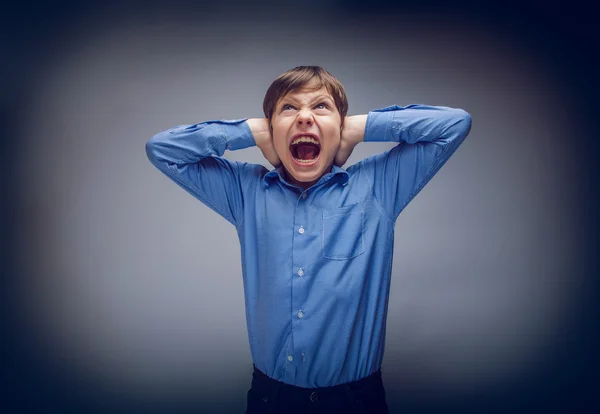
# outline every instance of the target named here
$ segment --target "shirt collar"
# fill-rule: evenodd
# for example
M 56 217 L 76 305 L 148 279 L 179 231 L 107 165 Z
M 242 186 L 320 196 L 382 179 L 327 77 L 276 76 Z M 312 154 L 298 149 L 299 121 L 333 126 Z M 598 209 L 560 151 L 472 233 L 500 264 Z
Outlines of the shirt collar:
M 328 173 L 323 175 L 319 181 L 315 185 L 319 185 L 324 183 L 328 181 L 337 176 L 339 176 L 339 181 L 343 186 L 347 185 L 349 175 L 346 170 L 333 164 L 332 170 Z M 283 165 L 282 165 L 270 171 L 263 176 L 262 183 L 263 188 L 269 187 L 271 183 L 275 180 L 280 179 L 278 180 L 285 183 L 285 171 Z

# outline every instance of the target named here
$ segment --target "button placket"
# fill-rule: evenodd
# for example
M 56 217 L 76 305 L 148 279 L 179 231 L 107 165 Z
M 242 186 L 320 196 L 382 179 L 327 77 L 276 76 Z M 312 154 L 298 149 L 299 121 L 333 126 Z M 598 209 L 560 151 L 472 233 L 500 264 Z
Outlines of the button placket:
M 303 200 L 308 199 L 308 193 L 302 192 L 299 197 L 294 214 L 294 223 L 296 232 L 292 257 L 293 266 L 292 270 L 292 297 L 293 309 L 296 309 L 291 313 L 292 331 L 306 329 L 302 327 L 306 323 L 304 319 L 306 315 L 301 307 L 305 304 L 301 298 L 302 298 L 307 287 L 303 278 L 305 271 L 301 265 L 306 263 L 306 257 L 307 245 L 310 241 L 312 234 L 307 232 L 305 225 L 311 225 L 307 220 L 307 205 Z M 298 343 L 288 349 L 286 374 L 290 380 L 294 379 L 300 364 L 304 363 L 305 359 L 304 351 L 301 355 L 297 352 L 305 349 L 299 348 L 300 344 Z M 298 279 L 294 278 L 297 274 Z

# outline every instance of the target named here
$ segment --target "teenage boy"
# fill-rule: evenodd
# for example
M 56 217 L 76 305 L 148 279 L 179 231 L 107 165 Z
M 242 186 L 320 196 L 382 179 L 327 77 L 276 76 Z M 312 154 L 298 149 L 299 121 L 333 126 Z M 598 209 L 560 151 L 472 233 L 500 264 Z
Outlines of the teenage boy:
M 369 112 L 365 115 L 347 116 L 348 102 L 342 84 L 326 70 L 316 66 L 300 66 L 283 73 L 268 88 L 263 105 L 265 118 L 213 121 L 175 127 L 158 134 L 147 142 L 146 149 L 150 161 L 171 179 L 235 226 L 240 240 L 248 335 L 254 368 L 252 384 L 247 396 L 247 413 L 388 413 L 381 375 L 393 251 L 394 225 L 398 215 L 439 170 L 465 139 L 471 128 L 471 117 L 465 110 L 423 105 L 393 106 Z M 394 148 L 363 160 L 345 169 L 341 168 L 357 144 L 364 141 L 398 142 Z M 261 165 L 230 161 L 222 157 L 225 151 L 245 148 L 257 145 L 267 160 L 276 168 L 270 171 Z

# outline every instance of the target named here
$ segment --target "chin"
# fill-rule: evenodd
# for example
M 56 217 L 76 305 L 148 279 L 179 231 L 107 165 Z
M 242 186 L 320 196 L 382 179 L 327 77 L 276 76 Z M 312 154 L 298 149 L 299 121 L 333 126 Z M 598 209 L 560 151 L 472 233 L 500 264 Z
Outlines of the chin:
M 320 168 L 316 168 L 311 171 L 299 171 L 292 167 L 292 169 L 288 168 L 288 172 L 299 182 L 309 182 L 314 181 L 320 178 L 324 174 Z
M 297 181 L 303 183 L 309 183 L 318 181 L 328 170 L 323 166 L 323 160 L 318 157 L 315 162 L 307 165 L 305 164 L 300 165 L 292 157 L 288 161 L 288 165 L 286 168 L 289 174 Z

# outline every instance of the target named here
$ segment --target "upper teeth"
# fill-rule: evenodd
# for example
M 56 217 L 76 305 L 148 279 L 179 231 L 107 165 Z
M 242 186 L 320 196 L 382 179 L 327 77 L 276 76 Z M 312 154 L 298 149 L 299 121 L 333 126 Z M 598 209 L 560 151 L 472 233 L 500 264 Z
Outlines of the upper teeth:
M 301 136 L 296 138 L 292 141 L 291 145 L 295 145 L 301 142 L 314 143 L 312 144 L 319 145 L 319 142 L 312 137 L 310 136 Z

